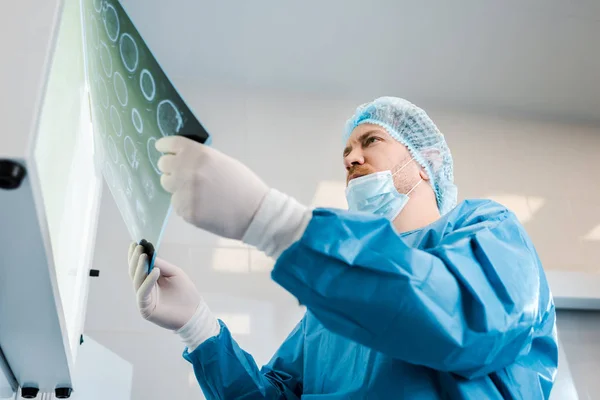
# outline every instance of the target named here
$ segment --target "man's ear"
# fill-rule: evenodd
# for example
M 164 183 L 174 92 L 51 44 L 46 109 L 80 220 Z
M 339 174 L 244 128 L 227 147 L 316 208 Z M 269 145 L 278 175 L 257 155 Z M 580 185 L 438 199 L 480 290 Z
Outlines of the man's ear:
M 433 171 L 437 171 L 441 168 L 443 163 L 443 159 L 439 150 L 434 148 L 426 149 L 421 150 L 421 154 L 427 161 L 432 167 Z M 421 167 L 420 175 L 423 180 L 429 181 L 430 179 L 425 169 L 426 168 Z
M 427 162 L 431 164 L 432 168 L 435 170 L 437 170 L 442 167 L 443 162 L 443 158 L 440 151 L 439 150 L 434 148 L 429 148 L 431 149 L 422 149 L 420 152 L 423 157 Z

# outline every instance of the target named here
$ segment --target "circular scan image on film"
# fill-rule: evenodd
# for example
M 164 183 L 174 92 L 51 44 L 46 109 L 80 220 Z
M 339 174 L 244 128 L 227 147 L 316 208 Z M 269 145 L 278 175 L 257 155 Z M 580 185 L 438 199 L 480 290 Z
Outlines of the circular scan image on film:
M 122 75 L 118 71 L 114 73 L 113 84 L 115 93 L 117 98 L 119 102 L 123 107 L 127 106 L 128 102 L 128 93 L 127 86 L 124 79 Z
M 123 126 L 119 112 L 117 108 L 113 105 L 110 108 L 110 118 L 113 129 L 117 137 L 121 137 L 123 133 Z
M 105 0 L 93 0 L 93 6 L 94 8 L 97 13 L 101 13 L 103 6 L 103 1 Z
M 103 70 L 105 74 L 108 78 L 112 77 L 113 69 L 113 62 L 111 54 L 107 44 L 103 41 L 100 41 L 100 45 L 99 54 L 100 60 Z
M 148 158 L 154 170 L 158 175 L 162 175 L 159 169 L 158 168 L 158 162 L 160 158 L 162 155 L 162 153 L 155 149 L 156 138 L 152 137 L 147 141 L 147 152 Z
M 135 129 L 139 134 L 143 134 L 143 121 L 141 116 L 139 112 L 136 108 L 133 108 L 131 114 L 132 123 Z
M 88 25 L 89 29 L 87 30 L 88 40 L 91 45 L 94 49 L 98 50 L 100 45 L 100 40 L 98 28 L 98 22 L 94 15 L 91 12 L 86 19 L 89 21 Z
M 119 44 L 119 49 L 122 61 L 124 65 L 128 72 L 133 73 L 137 69 L 139 62 L 139 53 L 137 45 L 134 39 L 131 35 L 127 33 L 122 33 Z
M 148 101 L 153 101 L 156 95 L 156 87 L 154 79 L 151 73 L 147 69 L 143 69 L 140 74 L 140 88 L 144 97 Z
M 137 170 L 139 166 L 139 154 L 135 145 L 133 141 L 130 136 L 126 136 L 124 140 L 124 149 L 126 158 L 130 166 L 133 170 Z
M 153 200 L 156 194 L 156 188 L 154 182 L 148 176 L 144 175 L 142 178 L 142 183 L 144 191 L 145 194 L 149 201 Z
M 130 173 L 126 166 L 122 163 L 120 166 L 120 174 L 121 182 L 123 190 L 129 199 L 130 198 L 131 198 L 133 194 L 133 181 Z
M 99 78 L 96 84 L 98 96 L 98 99 L 100 103 L 106 109 L 108 109 L 109 105 L 109 96 L 108 91 L 105 80 L 101 76 L 97 77 Z
M 170 100 L 162 100 L 157 107 L 157 123 L 160 131 L 163 136 L 169 136 L 177 134 L 183 126 L 183 119 L 180 112 L 174 103 Z
M 119 36 L 120 30 L 120 26 L 119 17 L 117 11 L 113 5 L 107 2 L 102 16 L 106 33 L 111 42 L 116 42 Z

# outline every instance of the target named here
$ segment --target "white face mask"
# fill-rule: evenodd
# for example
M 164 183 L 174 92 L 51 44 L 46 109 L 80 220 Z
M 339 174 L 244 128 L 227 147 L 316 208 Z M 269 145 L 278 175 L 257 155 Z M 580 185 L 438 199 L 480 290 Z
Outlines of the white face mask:
M 394 184 L 393 177 L 414 160 L 412 159 L 393 173 L 389 170 L 374 173 L 351 180 L 346 189 L 346 196 L 350 211 L 358 211 L 367 212 L 383 216 L 392 221 L 397 217 L 408 202 L 410 193 L 424 180 L 420 179 L 407 194 L 399 193 Z

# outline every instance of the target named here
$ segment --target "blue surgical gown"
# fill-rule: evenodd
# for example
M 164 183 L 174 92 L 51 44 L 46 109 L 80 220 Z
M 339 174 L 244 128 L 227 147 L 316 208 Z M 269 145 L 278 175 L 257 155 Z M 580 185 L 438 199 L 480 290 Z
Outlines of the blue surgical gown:
M 193 364 L 196 376 L 207 398 L 234 399 L 503 399 L 548 399 L 553 384 L 558 358 L 554 304 L 539 258 L 524 229 L 513 214 L 496 202 L 479 200 L 463 202 L 448 214 L 425 228 L 399 235 L 386 219 L 359 213 L 326 209 L 316 209 L 303 237 L 280 256 L 271 277 L 307 307 L 307 312 L 267 365 L 259 369 L 251 356 L 239 347 L 223 323 L 219 335 L 209 339 L 192 352 L 184 351 L 184 357 Z

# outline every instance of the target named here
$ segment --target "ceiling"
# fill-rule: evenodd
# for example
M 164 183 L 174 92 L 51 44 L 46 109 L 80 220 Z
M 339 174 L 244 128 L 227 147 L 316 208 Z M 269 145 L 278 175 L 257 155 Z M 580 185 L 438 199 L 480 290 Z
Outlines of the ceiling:
M 221 85 L 258 87 L 263 89 L 320 92 L 339 95 L 356 94 L 366 97 L 388 94 L 409 98 L 416 102 L 441 107 L 454 107 L 548 116 L 580 122 L 600 122 L 600 56 L 595 38 L 600 37 L 600 2 L 593 0 L 507 0 L 501 1 L 462 0 L 451 2 L 442 0 L 408 1 L 321 1 L 283 2 L 274 0 L 242 1 L 172 0 L 167 8 L 162 0 L 123 0 L 124 4 L 138 28 L 165 69 L 180 88 L 193 81 Z

